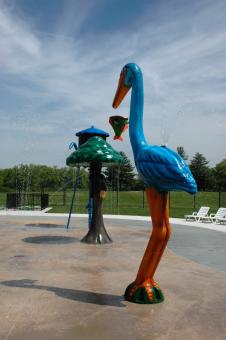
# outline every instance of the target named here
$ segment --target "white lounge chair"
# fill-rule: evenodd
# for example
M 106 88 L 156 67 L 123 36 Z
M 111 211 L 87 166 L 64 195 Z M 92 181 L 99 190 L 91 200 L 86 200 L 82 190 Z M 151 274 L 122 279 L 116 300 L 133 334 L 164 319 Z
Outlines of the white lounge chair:
M 208 216 L 205 216 L 200 219 L 202 222 L 206 222 L 219 223 L 219 219 L 224 218 L 226 214 L 226 208 L 221 208 L 223 207 L 219 208 L 217 212 L 215 214 L 213 213 Z
M 194 212 L 190 215 L 184 215 L 184 216 L 186 220 L 186 221 L 190 221 L 194 220 L 196 221 L 200 221 L 201 218 L 208 215 L 208 210 L 209 212 L 210 207 L 201 207 L 198 212 Z
M 218 218 L 218 222 L 221 224 L 226 224 L 226 217 L 222 217 L 224 218 Z

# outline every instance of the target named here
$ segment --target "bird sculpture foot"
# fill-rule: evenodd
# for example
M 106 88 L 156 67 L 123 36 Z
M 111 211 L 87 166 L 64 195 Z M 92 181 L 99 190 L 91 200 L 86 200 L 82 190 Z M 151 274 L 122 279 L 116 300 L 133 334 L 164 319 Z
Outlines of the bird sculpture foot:
M 149 278 L 141 284 L 136 286 L 135 281 L 132 283 L 127 287 L 124 295 L 126 300 L 131 302 L 143 304 L 154 304 L 162 302 L 164 300 L 164 296 L 159 286 L 154 280 Z

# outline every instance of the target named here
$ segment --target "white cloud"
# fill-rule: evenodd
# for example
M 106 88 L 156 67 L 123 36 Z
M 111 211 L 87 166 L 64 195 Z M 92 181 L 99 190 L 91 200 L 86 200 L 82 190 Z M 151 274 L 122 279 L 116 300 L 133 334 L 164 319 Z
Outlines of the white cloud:
M 222 20 L 222 14 L 226 7 L 223 1 L 212 2 L 203 0 L 201 6 L 188 15 L 182 7 L 178 17 L 166 16 L 163 8 L 159 10 L 161 14 L 158 24 L 148 20 L 148 12 L 141 22 L 137 31 L 112 31 L 98 34 L 80 35 L 81 26 L 88 24 L 93 5 L 79 5 L 79 12 L 69 7 L 64 12 L 55 34 L 46 33 L 37 30 L 11 10 L 2 7 L 0 2 L 0 62 L 1 70 L 0 79 L 8 101 L 0 110 L 2 138 L 6 139 L 8 143 L 0 142 L 0 150 L 3 156 L 0 163 L 2 167 L 22 162 L 31 162 L 63 165 L 66 154 L 66 143 L 73 139 L 74 132 L 93 124 L 109 131 L 108 117 L 113 114 L 128 115 L 129 107 L 128 97 L 117 112 L 112 109 L 111 104 L 121 68 L 126 62 L 134 61 L 141 65 L 144 73 L 145 98 L 144 127 L 145 133 L 150 142 L 161 144 L 168 143 L 172 148 L 182 144 L 190 157 L 197 151 L 202 152 L 213 164 L 225 158 L 225 106 L 226 65 L 225 61 L 226 49 L 226 25 Z M 116 149 L 124 151 L 132 156 L 128 134 L 123 144 L 111 142 Z M 211 20 L 215 23 L 214 27 L 209 24 Z M 15 136 L 8 137 L 12 130 Z
M 30 32 L 29 28 L 24 22 L 17 18 L 15 18 L 8 14 L 6 10 L 0 8 L 0 30 L 1 34 L 0 45 L 1 56 L 0 58 L 1 66 L 5 71 L 13 73 L 20 73 L 28 69 L 34 65 L 34 61 L 40 57 L 40 50 L 41 46 L 39 41 L 32 32 Z

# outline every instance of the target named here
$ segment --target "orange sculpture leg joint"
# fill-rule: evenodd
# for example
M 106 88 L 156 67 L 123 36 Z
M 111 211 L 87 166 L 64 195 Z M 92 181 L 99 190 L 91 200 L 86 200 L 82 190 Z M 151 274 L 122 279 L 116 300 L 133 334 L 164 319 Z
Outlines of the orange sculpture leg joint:
M 125 293 L 126 300 L 138 303 L 158 303 L 164 300 L 163 294 L 158 284 L 154 281 L 153 277 L 158 266 L 165 249 L 171 233 L 171 228 L 169 223 L 168 202 L 168 193 L 164 192 L 159 192 L 152 188 L 148 188 L 146 191 L 147 199 L 152 219 L 152 227 L 153 225 L 152 233 L 139 268 L 136 279 L 133 283 L 128 286 Z

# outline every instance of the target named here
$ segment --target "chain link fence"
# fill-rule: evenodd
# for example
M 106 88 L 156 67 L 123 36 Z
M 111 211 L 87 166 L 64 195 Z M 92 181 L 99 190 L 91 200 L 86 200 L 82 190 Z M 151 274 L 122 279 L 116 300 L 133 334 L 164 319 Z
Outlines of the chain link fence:
M 169 192 L 169 203 L 170 215 L 173 217 L 182 217 L 186 214 L 197 210 L 202 206 L 210 206 L 210 212 L 216 212 L 219 207 L 226 207 L 226 192 L 199 192 L 195 195 L 190 195 L 184 192 Z M 145 191 L 108 191 L 103 205 L 104 214 L 110 214 L 149 215 L 149 213 L 146 201 Z M 68 191 L 60 194 L 54 195 L 49 194 L 49 205 L 52 207 L 54 212 L 62 212 L 69 208 L 72 196 L 72 192 Z M 81 191 L 81 190 L 76 193 L 75 203 L 73 209 L 73 213 L 87 213 L 88 191 Z
M 190 195 L 184 192 L 169 192 L 169 201 L 170 217 L 182 217 L 186 214 L 188 214 L 198 210 L 202 206 L 210 206 L 210 212 L 216 212 L 219 207 L 226 207 L 226 192 L 199 192 L 195 195 Z M 108 191 L 103 204 L 103 214 L 110 214 L 133 215 L 149 215 L 148 206 L 147 208 L 145 191 Z M 49 196 L 49 207 L 53 207 L 49 212 L 68 212 L 71 203 L 72 195 L 72 191 L 59 191 L 56 193 L 48 192 Z M 79 190 L 77 191 L 73 209 L 73 213 L 87 213 L 87 205 L 89 197 L 88 191 Z M 0 193 L 0 209 L 6 209 L 6 193 Z

